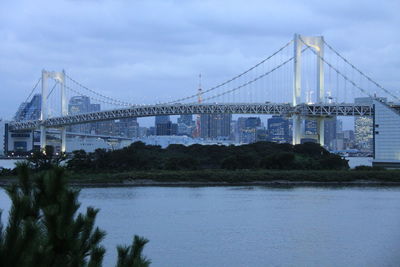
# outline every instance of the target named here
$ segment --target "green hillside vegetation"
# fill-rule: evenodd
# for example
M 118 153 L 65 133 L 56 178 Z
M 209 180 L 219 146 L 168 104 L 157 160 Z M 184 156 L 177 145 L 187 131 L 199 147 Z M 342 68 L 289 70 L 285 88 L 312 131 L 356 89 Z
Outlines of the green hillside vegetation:
M 130 170 L 188 170 L 221 169 L 233 170 L 242 169 L 265 169 L 288 170 L 341 170 L 349 168 L 347 161 L 340 156 L 330 153 L 318 144 L 312 143 L 308 143 L 296 145 L 284 144 L 280 144 L 269 142 L 259 142 L 251 144 L 238 146 L 200 145 L 197 144 L 189 146 L 177 145 L 171 145 L 164 149 L 159 146 L 147 145 L 141 142 L 135 142 L 129 146 L 119 150 L 108 151 L 103 149 L 98 149 L 92 153 L 87 153 L 82 150 L 74 151 L 72 156 L 67 165 L 68 168 L 77 172 L 81 172 L 87 170 L 94 171 L 121 170 L 125 171 Z

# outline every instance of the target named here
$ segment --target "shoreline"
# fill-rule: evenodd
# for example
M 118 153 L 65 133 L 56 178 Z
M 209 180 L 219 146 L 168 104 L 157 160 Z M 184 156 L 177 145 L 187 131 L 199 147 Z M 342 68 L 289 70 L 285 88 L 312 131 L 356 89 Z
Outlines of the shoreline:
M 257 186 L 280 187 L 295 187 L 308 186 L 321 187 L 325 186 L 330 187 L 400 187 L 400 170 L 368 171 L 340 170 L 234 170 L 206 169 L 208 170 L 182 170 L 170 171 L 162 170 L 109 172 L 95 173 L 78 173 L 67 171 L 67 175 L 70 185 L 78 187 L 138 187 L 153 186 L 157 187 L 161 186 L 170 187 L 201 187 L 224 186 Z M 17 176 L 9 177 L 0 177 L 0 188 L 11 184 L 17 180 Z
M 121 182 L 123 183 L 104 182 L 100 183 L 71 182 L 70 185 L 72 186 L 84 188 L 92 188 L 115 187 L 223 187 L 227 186 L 231 187 L 241 186 L 250 187 L 254 186 L 273 187 L 279 188 L 292 187 L 400 187 L 400 182 L 359 181 L 349 182 L 313 182 L 305 181 L 301 182 L 287 181 L 283 181 L 279 180 L 266 182 L 265 181 L 245 182 L 235 182 L 233 183 L 223 182 L 163 182 L 148 180 L 150 181 Z

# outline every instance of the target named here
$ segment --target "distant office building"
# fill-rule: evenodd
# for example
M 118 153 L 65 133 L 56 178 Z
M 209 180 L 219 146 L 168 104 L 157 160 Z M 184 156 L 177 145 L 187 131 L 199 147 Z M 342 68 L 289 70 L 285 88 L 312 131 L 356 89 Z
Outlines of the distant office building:
M 114 136 L 118 135 L 117 127 L 115 121 L 103 121 L 99 122 L 96 122 L 94 126 L 92 128 L 94 127 L 94 133 L 101 135 L 105 135 Z
M 263 127 L 258 127 L 256 128 L 256 132 L 255 141 L 257 142 L 264 141 L 268 141 L 268 130 Z
M 86 96 L 74 96 L 69 100 L 68 109 L 68 114 L 70 115 L 74 115 L 91 112 L 92 107 L 90 102 L 90 98 Z M 90 133 L 93 127 L 96 127 L 92 124 L 88 123 L 86 124 L 82 124 L 69 126 L 68 132 L 69 131 L 79 133 Z M 93 108 L 95 108 L 94 105 Z
M 305 135 L 316 135 L 318 134 L 317 127 L 317 120 L 313 119 L 306 119 L 304 122 L 304 131 Z
M 150 135 L 150 132 L 148 128 L 146 127 L 139 127 L 138 132 L 138 138 L 142 138 Z
M 162 136 L 177 135 L 178 129 L 178 125 L 170 121 L 170 117 L 168 116 L 156 116 L 155 121 L 155 134 L 158 136 Z
M 36 120 L 40 119 L 41 109 L 41 94 L 35 94 L 30 102 L 23 102 L 19 107 L 14 117 L 14 120 L 17 121 Z
M 253 128 L 260 127 L 261 125 L 261 119 L 258 117 L 248 117 L 250 118 L 246 118 L 245 123 L 245 127 L 248 128 Z
M 177 132 L 178 135 L 184 135 L 189 136 L 191 137 L 194 130 L 195 124 L 193 120 L 193 116 L 191 114 L 189 115 L 182 115 L 178 118 L 177 123 L 178 121 L 177 126 L 178 127 Z
M 90 103 L 90 98 L 86 96 L 74 96 L 70 99 L 68 107 L 68 111 L 70 115 L 85 113 L 90 111 L 91 104 Z
M 168 115 L 165 115 L 161 116 L 156 116 L 155 118 L 155 122 L 156 126 L 158 124 L 162 124 L 170 122 L 170 116 Z
M 325 119 L 324 122 L 324 143 L 325 147 L 330 148 L 328 149 L 334 150 L 335 148 L 335 142 L 337 131 L 337 121 L 336 117 L 332 117 L 334 118 Z
M 261 128 L 261 121 L 259 117 L 241 117 L 238 119 L 239 135 L 239 143 L 246 144 L 253 143 L 257 141 L 257 132 L 260 131 L 260 138 L 262 138 L 261 135 L 261 130 L 264 128 Z
M 283 143 L 291 143 L 291 130 L 290 124 L 291 124 L 289 119 L 278 116 L 271 116 L 273 117 L 268 119 L 268 140 L 272 142 Z
M 235 132 L 235 141 L 238 143 L 243 143 L 243 142 L 245 139 L 243 135 L 243 131 L 246 127 L 246 117 L 239 117 L 236 123 Z
M 202 114 L 200 117 L 200 137 L 206 139 L 229 139 L 231 130 L 230 130 L 232 114 Z
M 116 131 L 117 135 L 129 138 L 135 138 L 139 136 L 139 125 L 136 118 L 125 118 L 127 119 L 122 119 L 116 122 L 115 121 Z
M 177 121 L 179 125 L 181 123 L 186 125 L 188 126 L 192 126 L 194 123 L 193 119 L 193 115 L 191 114 L 188 114 L 184 115 L 180 115 L 180 116 Z
M 5 153 L 5 144 L 6 138 L 5 133 L 6 135 L 5 128 L 5 120 L 4 122 L 1 118 L 0 120 L 0 155 L 4 155 Z
M 344 145 L 345 149 L 351 149 L 355 148 L 355 138 L 354 131 L 352 130 L 345 130 L 344 132 L 343 130 L 343 135 Z
M 359 149 L 363 151 L 367 151 L 372 152 L 373 146 L 373 121 L 372 117 L 366 116 L 356 116 L 355 119 L 355 139 L 356 147 Z M 372 98 L 368 97 L 363 97 L 359 98 L 355 98 L 355 104 L 366 105 L 372 105 L 373 102 Z
M 149 127 L 148 131 L 148 135 L 151 136 L 157 135 L 156 134 L 156 127 L 152 127 L 154 126 L 150 127 Z

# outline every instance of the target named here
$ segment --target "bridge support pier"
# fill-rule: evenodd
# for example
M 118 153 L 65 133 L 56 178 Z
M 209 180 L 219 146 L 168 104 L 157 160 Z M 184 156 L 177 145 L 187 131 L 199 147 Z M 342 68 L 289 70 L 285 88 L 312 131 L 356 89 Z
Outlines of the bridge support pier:
M 318 141 L 319 143 L 323 148 L 324 144 L 324 118 L 319 118 L 317 121 L 317 127 Z
M 41 152 L 45 152 L 46 144 L 47 146 L 46 137 L 46 128 L 44 126 L 40 126 L 40 148 Z
M 48 72 L 44 70 L 42 70 L 42 77 L 41 81 L 42 85 L 41 92 L 41 113 L 40 118 L 42 122 L 47 119 L 47 86 Z M 44 154 L 47 143 L 46 140 L 46 128 L 43 124 L 40 127 L 40 133 L 41 131 L 40 138 L 40 149 Z
M 67 101 L 65 87 L 65 72 L 64 70 L 59 74 L 58 79 L 60 83 L 61 89 L 61 112 L 62 116 L 67 116 L 68 114 Z M 65 126 L 61 128 L 61 153 L 65 153 L 66 151 L 66 128 Z
M 300 115 L 293 115 L 292 118 L 293 124 L 292 128 L 293 134 L 292 141 L 293 145 L 300 144 L 301 140 L 302 132 L 302 120 Z
M 61 153 L 65 153 L 66 151 L 66 127 L 62 127 L 61 130 Z

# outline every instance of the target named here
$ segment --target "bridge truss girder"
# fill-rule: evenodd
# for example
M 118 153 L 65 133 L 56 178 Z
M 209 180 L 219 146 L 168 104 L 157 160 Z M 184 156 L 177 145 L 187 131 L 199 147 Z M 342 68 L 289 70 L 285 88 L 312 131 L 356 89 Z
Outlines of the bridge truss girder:
M 373 107 L 350 104 L 302 104 L 295 106 L 288 104 L 258 103 L 246 104 L 248 103 L 222 104 L 204 104 L 195 104 L 179 104 L 134 106 L 127 108 L 103 111 L 74 115 L 59 117 L 49 118 L 45 120 L 41 120 L 18 122 L 12 122 L 8 125 L 11 131 L 36 129 L 42 126 L 49 128 L 58 128 L 70 125 L 121 119 L 135 117 L 144 117 L 164 115 L 201 114 L 222 114 L 226 113 L 235 114 L 255 114 L 276 115 L 288 117 L 295 115 L 299 115 L 305 117 L 321 117 L 344 116 L 373 116 Z

